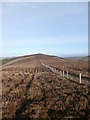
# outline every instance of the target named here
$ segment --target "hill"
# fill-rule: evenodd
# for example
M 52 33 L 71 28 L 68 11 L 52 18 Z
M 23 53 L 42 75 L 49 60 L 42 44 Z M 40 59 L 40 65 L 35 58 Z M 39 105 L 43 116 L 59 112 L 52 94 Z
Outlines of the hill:
M 30 120 L 28 119 L 35 120 L 39 119 L 43 120 L 62 119 L 60 120 L 69 119 L 85 119 L 85 120 L 89 118 L 89 104 L 88 106 L 89 99 L 88 94 L 88 90 L 90 87 L 89 85 L 90 81 L 87 79 L 90 79 L 88 75 L 88 65 L 86 61 L 75 61 L 64 58 L 59 57 L 50 55 L 38 54 L 34 54 L 32 55 L 22 56 L 14 58 L 13 60 L 9 61 L 2 66 L 2 94 L 1 93 L 0 95 L 2 95 L 2 116 L 3 119 L 24 120 Z M 82 75 L 81 79 L 82 79 L 80 83 L 79 77 L 80 73 Z M 67 73 L 68 70 L 68 75 Z
M 21 64 L 27 63 L 31 61 L 40 60 L 57 60 L 57 59 L 61 61 L 66 60 L 63 58 L 59 57 L 50 55 L 40 54 L 31 54 L 33 55 L 29 55 L 17 57 L 13 58 L 5 59 L 4 58 L 3 63 L 6 63 L 8 64 L 6 65 L 11 64 L 20 64 L 23 63 Z M 4 62 L 4 61 L 5 61 L 6 62 Z M 7 62 L 8 62 L 9 63 L 7 63 Z
M 83 56 L 85 57 L 81 56 L 83 57 L 69 57 L 69 59 L 73 60 L 86 61 L 90 61 L 90 56 Z

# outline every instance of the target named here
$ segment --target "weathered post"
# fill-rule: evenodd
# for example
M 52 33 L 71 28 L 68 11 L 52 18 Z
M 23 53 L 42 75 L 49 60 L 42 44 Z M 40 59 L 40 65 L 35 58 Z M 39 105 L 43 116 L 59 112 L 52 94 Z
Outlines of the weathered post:
M 52 68 L 53 73 L 54 72 L 54 68 Z
M 59 73 L 61 77 L 61 69 L 59 72 Z
M 67 80 L 68 78 L 68 70 L 67 72 Z
M 58 70 L 56 70 L 57 75 L 58 74 Z
M 55 68 L 52 68 L 52 72 L 55 72 L 54 69 Z
M 81 72 L 79 75 L 79 81 L 81 84 Z
M 56 67 L 55 69 L 55 73 L 57 73 Z
M 60 69 L 60 74 L 62 78 L 62 71 Z
M 63 71 L 63 78 L 64 76 L 64 69 Z

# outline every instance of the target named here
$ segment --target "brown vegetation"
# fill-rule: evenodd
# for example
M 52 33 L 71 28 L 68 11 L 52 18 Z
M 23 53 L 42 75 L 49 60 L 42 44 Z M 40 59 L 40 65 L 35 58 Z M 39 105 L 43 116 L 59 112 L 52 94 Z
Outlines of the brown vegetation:
M 90 87 L 88 85 L 84 84 L 80 84 L 77 82 L 61 77 L 57 74 L 50 71 L 51 70 L 42 65 L 41 61 L 46 64 L 50 66 L 52 66 L 59 69 L 66 70 L 75 74 L 82 73 L 83 76 L 89 78 L 88 73 L 88 66 L 87 62 L 83 61 L 84 62 L 77 61 L 79 62 L 72 62 L 72 60 L 65 59 L 57 57 L 52 56 L 40 55 L 31 55 L 33 56 L 29 56 L 17 58 L 4 65 L 2 71 L 2 111 L 2 115 L 3 119 L 7 118 L 11 118 L 14 120 L 27 120 L 32 119 L 53 120 L 51 119 L 58 120 L 68 120 L 69 118 L 73 119 L 88 120 L 90 116 L 89 113 L 89 108 L 90 110 L 89 103 L 89 99 L 90 101 L 89 94 L 90 94 L 88 91 Z

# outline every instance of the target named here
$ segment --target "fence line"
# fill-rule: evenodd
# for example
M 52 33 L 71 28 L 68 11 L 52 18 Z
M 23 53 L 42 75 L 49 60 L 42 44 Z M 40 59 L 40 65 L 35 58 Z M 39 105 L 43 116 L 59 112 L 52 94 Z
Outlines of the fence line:
M 81 73 L 78 75 L 72 74 L 74 73 L 71 74 L 67 71 L 61 70 L 57 68 L 52 67 L 45 64 L 41 61 L 42 65 L 48 68 L 49 70 L 50 68 L 50 72 L 51 71 L 59 75 L 61 75 L 59 76 L 67 79 L 71 79 L 72 80 L 73 78 L 77 78 L 75 79 L 78 80 L 78 81 L 81 85 L 82 81 L 82 77 Z

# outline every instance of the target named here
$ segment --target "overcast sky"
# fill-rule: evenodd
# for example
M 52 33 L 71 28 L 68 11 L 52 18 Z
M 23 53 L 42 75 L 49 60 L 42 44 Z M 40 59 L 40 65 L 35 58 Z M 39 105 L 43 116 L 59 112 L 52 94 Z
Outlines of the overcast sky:
M 3 22 L 2 25 L 3 44 L 2 48 L 3 54 L 4 57 L 9 56 L 14 56 L 37 53 L 41 53 L 52 54 L 62 56 L 69 56 L 74 55 L 72 56 L 81 55 L 87 55 L 88 53 L 88 3 L 3 3 L 2 8 L 2 18 Z

